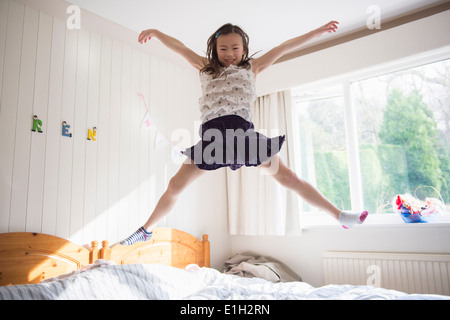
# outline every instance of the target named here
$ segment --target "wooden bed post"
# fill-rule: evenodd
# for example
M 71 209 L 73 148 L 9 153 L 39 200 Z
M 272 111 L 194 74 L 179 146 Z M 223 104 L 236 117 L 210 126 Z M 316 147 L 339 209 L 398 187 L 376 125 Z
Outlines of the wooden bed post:
M 202 240 L 203 245 L 204 261 L 204 266 L 209 268 L 210 266 L 210 243 L 208 239 L 208 235 L 204 234 L 202 237 L 203 241 Z
M 97 260 L 99 256 L 98 241 L 92 241 L 91 243 L 91 247 L 89 255 L 89 263 L 92 264 Z
M 107 260 L 111 260 L 111 250 L 109 247 L 109 242 L 108 240 L 104 240 L 103 242 L 102 240 L 102 247 L 100 250 L 100 259 Z

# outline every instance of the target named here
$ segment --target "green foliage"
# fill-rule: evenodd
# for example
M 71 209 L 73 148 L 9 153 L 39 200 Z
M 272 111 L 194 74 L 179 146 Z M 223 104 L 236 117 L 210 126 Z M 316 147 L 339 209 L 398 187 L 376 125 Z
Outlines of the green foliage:
M 393 89 L 388 96 L 388 103 L 384 111 L 383 122 L 379 132 L 379 136 L 382 143 L 400 145 L 404 146 L 408 167 L 408 175 L 411 186 L 416 187 L 422 185 L 432 186 L 438 190 L 444 191 L 447 200 L 449 195 L 447 184 L 450 177 L 448 173 L 449 156 L 441 146 L 438 133 L 437 127 L 431 111 L 423 101 L 422 97 L 418 91 L 413 91 L 410 95 L 405 95 L 397 89 Z
M 314 159 L 316 167 L 316 180 L 318 189 L 329 199 L 339 207 L 343 209 L 351 209 L 351 203 L 349 191 L 349 177 L 346 151 L 334 151 L 330 152 L 314 152 Z
M 367 144 L 365 145 L 360 145 L 360 159 L 362 170 L 363 195 L 365 208 L 374 213 L 380 213 L 393 212 L 391 204 L 393 199 L 396 194 L 407 193 L 411 193 L 411 187 L 409 181 L 406 155 L 403 146 L 383 144 Z
M 382 122 L 378 134 L 381 143 L 360 145 L 360 160 L 362 171 L 363 193 L 365 208 L 372 212 L 393 212 L 391 204 L 395 195 L 405 193 L 413 194 L 415 189 L 420 186 L 431 186 L 437 189 L 447 203 L 450 198 L 450 157 L 448 149 L 441 141 L 438 129 L 433 114 L 423 101 L 420 93 L 416 91 L 406 95 L 397 89 L 393 89 L 388 95 L 387 104 L 384 110 Z M 348 165 L 345 151 L 315 152 L 316 174 L 317 186 L 331 201 L 344 208 L 350 208 L 351 204 L 349 192 L 348 171 Z

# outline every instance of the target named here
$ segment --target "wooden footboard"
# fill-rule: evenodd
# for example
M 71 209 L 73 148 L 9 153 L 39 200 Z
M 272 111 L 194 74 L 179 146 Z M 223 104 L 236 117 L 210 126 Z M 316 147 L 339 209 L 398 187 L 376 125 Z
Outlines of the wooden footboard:
M 92 263 L 95 258 L 92 251 L 64 239 L 50 235 L 35 233 L 18 232 L 20 233 L 6 233 L 0 234 L 0 285 L 9 285 L 39 283 L 43 280 L 81 269 L 84 266 Z
M 118 264 L 149 263 L 161 263 L 179 268 L 183 268 L 190 264 L 196 264 L 202 267 L 210 267 L 210 244 L 207 235 L 203 235 L 202 241 L 187 233 L 176 229 L 166 228 L 158 228 L 154 230 L 152 239 L 147 242 L 139 242 L 131 246 L 124 246 L 116 244 L 109 248 L 109 241 L 103 241 L 100 251 L 100 259 L 111 260 Z
M 169 228 L 155 229 L 152 240 L 148 242 L 141 242 L 131 246 L 122 246 L 118 244 L 109 247 L 109 241 L 103 241 L 101 250 L 97 241 L 92 241 L 90 249 L 83 247 L 64 239 L 55 236 L 38 233 L 30 233 L 24 232 L 0 234 L 0 286 L 7 285 L 27 284 L 38 283 L 44 280 L 79 270 L 84 266 L 94 263 L 98 259 L 112 260 L 117 264 L 148 263 L 162 263 L 176 267 L 183 268 L 190 264 L 197 264 L 202 267 L 210 267 L 210 245 L 207 235 L 203 235 L 203 241 L 185 232 Z

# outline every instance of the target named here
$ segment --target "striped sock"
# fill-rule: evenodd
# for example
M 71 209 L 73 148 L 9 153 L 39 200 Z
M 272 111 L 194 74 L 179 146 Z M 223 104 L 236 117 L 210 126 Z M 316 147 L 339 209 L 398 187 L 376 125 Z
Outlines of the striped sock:
M 357 213 L 345 211 L 342 211 L 339 216 L 338 220 L 341 224 L 343 228 L 348 229 L 352 227 L 353 225 L 358 224 L 362 224 L 365 220 L 367 217 L 368 213 L 367 211 L 363 211 L 362 213 L 357 212 Z
M 150 240 L 152 236 L 152 232 L 147 232 L 144 227 L 140 227 L 139 229 L 126 239 L 120 242 L 121 245 L 131 245 L 137 242 L 143 242 L 148 241 Z

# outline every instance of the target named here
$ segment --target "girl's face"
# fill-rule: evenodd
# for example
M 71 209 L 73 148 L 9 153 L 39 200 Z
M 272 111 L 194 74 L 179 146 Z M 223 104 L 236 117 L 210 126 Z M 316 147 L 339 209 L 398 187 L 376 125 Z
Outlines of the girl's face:
M 223 67 L 228 67 L 231 65 L 239 65 L 243 58 L 244 53 L 245 53 L 244 49 L 242 36 L 238 34 L 234 33 L 224 35 L 220 35 L 217 39 L 217 53 L 219 61 Z

